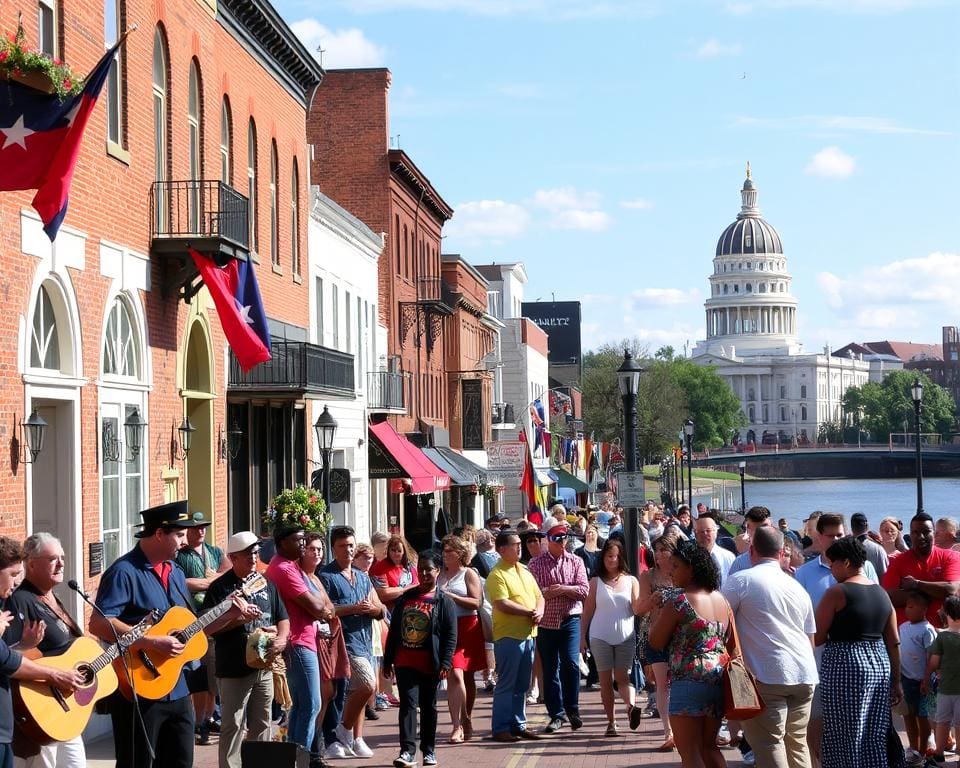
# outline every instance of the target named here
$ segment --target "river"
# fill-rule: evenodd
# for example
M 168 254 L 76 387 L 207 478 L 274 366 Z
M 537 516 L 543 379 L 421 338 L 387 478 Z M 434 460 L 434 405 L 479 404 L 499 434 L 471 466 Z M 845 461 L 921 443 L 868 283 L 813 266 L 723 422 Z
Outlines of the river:
M 872 529 L 876 530 L 880 520 L 886 516 L 894 516 L 902 520 L 906 527 L 916 508 L 916 479 L 903 478 L 882 480 L 852 480 L 836 479 L 814 480 L 746 480 L 745 493 L 747 506 L 762 505 L 769 508 L 775 521 L 782 517 L 786 518 L 793 529 L 802 529 L 802 520 L 815 510 L 838 512 L 848 518 L 853 512 L 862 512 L 867 515 Z M 932 478 L 923 481 L 924 510 L 935 519 L 944 516 L 960 517 L 960 478 Z M 694 500 L 715 505 L 719 497 L 726 495 L 727 508 L 740 505 L 739 482 L 728 482 L 723 486 L 716 484 L 712 499 L 694 492 Z

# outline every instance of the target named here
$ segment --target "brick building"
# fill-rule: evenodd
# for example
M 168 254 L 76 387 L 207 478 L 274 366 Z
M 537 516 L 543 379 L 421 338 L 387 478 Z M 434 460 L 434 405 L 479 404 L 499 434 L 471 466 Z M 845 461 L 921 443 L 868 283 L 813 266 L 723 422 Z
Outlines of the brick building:
M 287 394 L 280 408 L 262 388 L 248 387 L 239 395 L 251 406 L 227 419 L 227 396 L 243 378 L 236 370 L 209 295 L 191 269 L 186 245 L 222 258 L 254 258 L 271 330 L 293 336 L 308 323 L 307 287 L 299 276 L 305 265 L 308 174 L 304 129 L 307 102 L 323 73 L 266 0 L 165 0 L 117 0 L 100 5 L 59 0 L 39 4 L 47 33 L 41 37 L 36 14 L 23 16 L 27 42 L 68 61 L 78 72 L 88 72 L 121 31 L 136 20 L 140 28 L 129 36 L 87 128 L 74 179 L 66 223 L 51 245 L 30 205 L 32 191 L 0 195 L 0 281 L 9 310 L 0 321 L 0 335 L 9 340 L 0 351 L 0 437 L 10 448 L 11 461 L 0 475 L 0 532 L 18 537 L 43 529 L 60 536 L 67 554 L 67 576 L 95 588 L 96 574 L 132 544 L 140 508 L 169 499 L 188 498 L 192 509 L 213 516 L 213 538 L 222 543 L 228 534 L 228 464 L 238 487 L 262 501 L 273 489 L 307 477 L 303 417 Z M 43 449 L 33 463 L 23 464 L 21 421 L 34 411 L 48 423 Z M 261 502 L 248 497 L 230 521 L 231 530 L 249 526 Z M 0 6 L 0 29 L 15 29 L 16 7 Z M 179 426 L 192 426 L 190 450 L 184 455 Z M 270 426 L 271 441 L 250 440 L 250 434 Z M 258 411 L 250 399 L 259 392 Z

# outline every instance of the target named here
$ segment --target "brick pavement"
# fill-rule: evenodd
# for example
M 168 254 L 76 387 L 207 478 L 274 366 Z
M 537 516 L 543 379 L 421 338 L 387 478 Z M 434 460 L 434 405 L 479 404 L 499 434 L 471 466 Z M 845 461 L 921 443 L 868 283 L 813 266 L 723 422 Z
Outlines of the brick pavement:
M 474 714 L 476 735 L 472 741 L 454 745 L 445 742 L 450 733 L 449 714 L 441 691 L 437 752 L 439 768 L 478 766 L 486 768 L 619 768 L 630 766 L 647 766 L 651 768 L 680 765 L 677 752 L 664 754 L 655 750 L 662 740 L 659 720 L 645 719 L 636 732 L 630 732 L 624 715 L 618 714 L 621 736 L 613 738 L 604 737 L 606 721 L 601 705 L 599 692 L 581 691 L 581 711 L 584 727 L 574 733 L 566 727 L 555 735 L 545 737 L 541 740 L 511 744 L 494 743 L 489 738 L 491 694 L 479 692 Z M 332 761 L 335 768 L 356 768 L 390 766 L 399 752 L 396 708 L 380 713 L 380 720 L 365 722 L 365 739 L 375 754 L 373 758 Z M 112 745 L 108 739 L 88 746 L 88 768 L 106 768 L 112 765 Z M 196 768 L 217 768 L 217 749 L 215 740 L 213 745 L 195 748 L 195 763 Z M 539 731 L 548 723 L 544 705 L 527 706 L 529 726 Z M 727 749 L 723 751 L 730 766 L 741 766 L 739 751 Z

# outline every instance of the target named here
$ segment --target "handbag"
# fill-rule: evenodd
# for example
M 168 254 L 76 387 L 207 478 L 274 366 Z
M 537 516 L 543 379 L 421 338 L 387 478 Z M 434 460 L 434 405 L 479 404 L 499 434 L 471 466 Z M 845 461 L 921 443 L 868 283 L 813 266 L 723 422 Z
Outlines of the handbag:
M 730 657 L 725 667 L 723 677 L 724 699 L 724 716 L 730 720 L 746 720 L 754 718 L 763 712 L 765 705 L 754 677 L 746 667 L 742 655 L 734 617 L 731 611 L 729 623 L 737 649 L 737 656 Z

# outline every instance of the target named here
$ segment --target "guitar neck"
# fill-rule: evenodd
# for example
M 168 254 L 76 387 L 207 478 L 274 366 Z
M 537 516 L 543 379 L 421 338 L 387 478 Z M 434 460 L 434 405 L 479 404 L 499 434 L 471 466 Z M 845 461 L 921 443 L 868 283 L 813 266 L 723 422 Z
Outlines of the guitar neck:
M 199 617 L 180 632 L 188 639 L 214 622 L 230 610 L 233 605 L 232 598 L 228 598 Z

